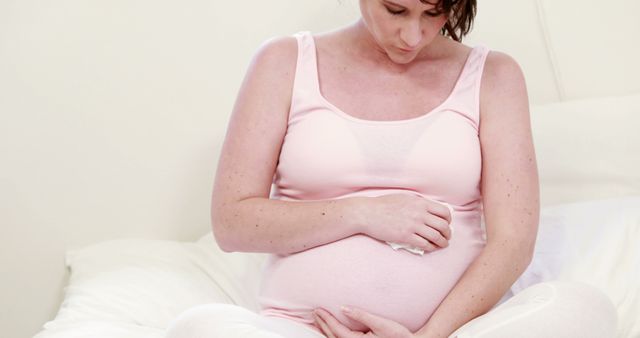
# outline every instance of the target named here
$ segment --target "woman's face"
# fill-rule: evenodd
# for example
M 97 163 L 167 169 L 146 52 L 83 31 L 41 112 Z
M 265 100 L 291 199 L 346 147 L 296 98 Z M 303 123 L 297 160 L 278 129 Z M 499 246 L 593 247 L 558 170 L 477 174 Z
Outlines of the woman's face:
M 422 3 L 418 0 L 360 0 L 360 8 L 363 20 L 373 38 L 386 53 L 392 61 L 403 64 L 409 62 L 415 58 L 419 52 L 437 36 L 447 20 L 445 13 L 435 17 L 428 14 L 435 12 L 435 5 Z M 435 0 L 429 1 L 435 3 Z

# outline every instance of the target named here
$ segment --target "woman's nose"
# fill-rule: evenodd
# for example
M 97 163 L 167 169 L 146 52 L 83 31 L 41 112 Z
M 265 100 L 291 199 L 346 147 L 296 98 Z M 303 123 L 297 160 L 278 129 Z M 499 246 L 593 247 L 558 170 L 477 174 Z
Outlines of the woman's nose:
M 401 30 L 401 38 L 408 48 L 413 49 L 417 47 L 422 37 L 422 32 L 419 23 L 410 23 Z

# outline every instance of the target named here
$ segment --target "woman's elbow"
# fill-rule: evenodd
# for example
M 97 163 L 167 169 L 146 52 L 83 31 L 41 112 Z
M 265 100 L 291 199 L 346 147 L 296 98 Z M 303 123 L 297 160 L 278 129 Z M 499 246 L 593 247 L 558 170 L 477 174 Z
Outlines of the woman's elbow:
M 495 236 L 494 238 L 487 241 L 487 246 L 492 247 L 501 252 L 513 258 L 517 258 L 527 265 L 532 261 L 534 255 L 537 233 L 537 227 L 535 227 L 535 231 L 530 231 L 514 233 L 515 232 L 505 233 L 500 236 Z
M 227 252 L 235 252 L 233 245 L 229 240 L 229 234 L 228 227 L 223 222 L 223 218 L 216 210 L 212 208 L 210 217 L 212 233 L 215 241 L 217 245 L 222 251 Z
M 533 258 L 535 250 L 536 240 L 536 233 L 524 235 L 514 239 L 513 242 L 517 244 L 515 246 L 513 249 L 513 253 L 522 259 L 526 265 L 530 264 Z

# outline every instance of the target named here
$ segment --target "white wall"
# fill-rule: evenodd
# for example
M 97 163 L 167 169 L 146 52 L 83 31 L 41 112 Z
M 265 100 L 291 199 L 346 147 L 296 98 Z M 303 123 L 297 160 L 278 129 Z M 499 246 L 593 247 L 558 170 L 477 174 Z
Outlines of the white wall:
M 274 35 L 287 34 L 303 29 L 323 30 L 348 22 L 349 6 L 315 1 L 260 1 L 240 3 L 216 1 L 183 1 L 117 0 L 111 1 L 61 0 L 57 1 L 5 0 L 0 2 L 0 183 L 0 266 L 3 270 L 0 293 L 0 337 L 30 337 L 55 315 L 67 277 L 64 262 L 64 250 L 112 238 L 129 237 L 192 240 L 209 230 L 209 202 L 218 153 L 235 96 L 250 57 L 261 42 Z
M 0 241 L 0 267 L 2 271 L 0 294 L 0 335 L 4 337 L 32 337 L 56 313 L 67 277 L 64 261 L 64 250 L 114 238 L 127 237 L 192 240 L 209 230 L 209 202 L 218 153 L 236 93 L 252 54 L 266 38 L 307 30 L 317 33 L 345 25 L 358 18 L 357 0 L 278 0 L 264 1 L 70 0 L 46 1 L 22 0 L 1 0 L 0 5 Z M 597 54 L 574 61 L 569 39 L 576 47 L 591 50 L 589 36 L 578 32 L 582 27 L 563 23 L 558 14 L 573 11 L 554 1 L 482 0 L 476 30 L 469 42 L 480 41 L 495 49 L 510 52 L 524 67 L 533 104 L 591 95 L 640 91 L 640 82 L 620 83 L 619 78 L 640 72 L 623 68 L 620 63 L 640 59 L 638 49 L 617 55 L 606 49 L 593 49 Z M 594 77 L 612 82 L 586 85 L 582 72 L 586 66 L 608 57 L 613 60 L 608 68 L 591 69 Z M 600 18 L 620 14 L 595 5 L 581 8 L 583 15 Z M 624 29 L 640 32 L 636 19 L 623 23 Z M 638 1 L 615 0 L 635 9 L 628 12 L 638 13 Z M 606 25 L 595 30 L 597 39 L 608 38 Z M 544 34 L 551 28 L 557 35 Z

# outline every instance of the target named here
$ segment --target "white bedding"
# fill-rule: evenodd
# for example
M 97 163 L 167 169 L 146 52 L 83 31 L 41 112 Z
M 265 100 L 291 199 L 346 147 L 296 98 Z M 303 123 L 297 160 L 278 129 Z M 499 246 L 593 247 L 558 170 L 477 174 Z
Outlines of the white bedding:
M 243 290 L 255 287 L 258 254 L 242 253 L 224 253 L 218 249 L 209 233 L 196 243 L 157 240 L 131 239 L 111 240 L 68 252 L 66 256 L 66 263 L 70 270 L 70 278 L 61 307 L 55 319 L 45 324 L 44 330 L 35 337 L 162 337 L 167 323 L 178 314 L 189 307 L 204 303 L 217 302 L 233 303 L 255 308 L 253 297 Z
M 257 253 L 225 253 L 218 249 L 209 232 L 195 243 L 155 240 L 131 239 L 111 240 L 68 252 L 65 261 L 71 272 L 63 303 L 55 319 L 46 323 L 44 329 L 34 338 L 72 338 L 163 337 L 163 331 L 170 320 L 187 308 L 203 303 L 220 302 L 238 304 L 257 311 L 255 298 L 259 285 L 260 269 L 266 255 Z M 556 278 L 581 280 L 599 287 L 611 297 L 619 312 L 618 337 L 640 337 L 640 323 L 636 320 L 640 315 L 640 247 L 636 244 L 640 236 L 640 196 L 636 196 L 559 205 L 542 209 L 536 254 L 530 266 L 511 289 L 516 293 L 529 285 L 543 280 Z

